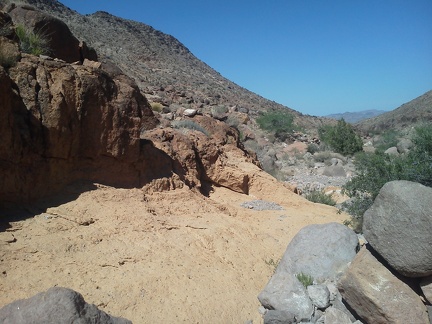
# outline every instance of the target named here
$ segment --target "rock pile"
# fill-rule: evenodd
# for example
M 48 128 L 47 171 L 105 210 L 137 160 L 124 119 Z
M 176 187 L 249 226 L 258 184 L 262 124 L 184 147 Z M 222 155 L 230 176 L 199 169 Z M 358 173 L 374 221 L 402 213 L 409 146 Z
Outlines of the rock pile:
M 258 297 L 263 307 L 264 323 L 296 323 L 308 321 L 314 323 L 430 323 L 432 295 L 432 189 L 413 182 L 403 181 L 392 181 L 383 186 L 372 207 L 365 213 L 363 229 L 368 244 L 362 247 L 358 253 L 358 238 L 354 232 L 340 224 L 311 225 L 302 229 L 290 243 L 272 278 Z

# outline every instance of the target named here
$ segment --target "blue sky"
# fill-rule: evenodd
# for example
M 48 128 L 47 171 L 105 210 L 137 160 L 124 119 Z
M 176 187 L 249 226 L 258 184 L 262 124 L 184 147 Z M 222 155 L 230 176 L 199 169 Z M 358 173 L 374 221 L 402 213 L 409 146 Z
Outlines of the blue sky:
M 187 47 L 193 54 L 230 80 L 260 95 L 306 114 L 325 115 L 333 113 L 371 109 L 392 110 L 432 89 L 432 0 L 273 0 L 266 1 L 240 0 L 160 0 L 156 1 L 136 0 L 59 0 L 65 5 L 82 14 L 103 10 L 120 17 L 142 22 L 175 37 Z

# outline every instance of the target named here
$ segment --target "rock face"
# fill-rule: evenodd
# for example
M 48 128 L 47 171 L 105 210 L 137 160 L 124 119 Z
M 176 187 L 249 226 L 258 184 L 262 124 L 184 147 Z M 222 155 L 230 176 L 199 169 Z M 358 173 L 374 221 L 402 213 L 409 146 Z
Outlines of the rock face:
M 365 248 L 362 248 L 354 260 L 346 273 L 344 274 L 339 283 L 339 288 L 343 297 L 348 303 L 366 323 L 422 323 L 427 324 L 429 320 L 426 309 L 418 295 L 407 285 L 398 279 Z
M 3 160 L 0 166 L 0 172 L 6 176 L 0 185 L 3 201 L 25 201 L 53 192 L 66 183 L 80 179 L 107 182 L 116 185 L 139 185 L 139 171 L 131 164 L 140 160 L 140 133 L 142 128 L 151 128 L 157 123 L 145 98 L 130 79 L 123 75 L 118 76 L 114 79 L 104 71 L 87 67 L 40 59 L 30 55 L 24 55 L 23 59 L 7 72 L 0 67 L 1 97 L 1 137 L 0 152 Z
M 432 203 L 432 188 L 426 187 L 420 184 L 406 181 L 393 181 L 384 185 L 374 203 L 364 215 L 363 230 L 365 237 L 376 251 L 398 272 L 409 277 L 424 277 L 432 274 Z
M 60 324 L 81 323 L 116 324 L 131 324 L 131 321 L 121 318 L 114 317 L 100 310 L 94 305 L 86 303 L 82 295 L 70 289 L 57 287 L 53 287 L 47 291 L 38 294 L 28 299 L 19 300 L 7 305 L 0 309 L 0 323 L 26 324 L 31 323 L 35 324 L 56 323 Z

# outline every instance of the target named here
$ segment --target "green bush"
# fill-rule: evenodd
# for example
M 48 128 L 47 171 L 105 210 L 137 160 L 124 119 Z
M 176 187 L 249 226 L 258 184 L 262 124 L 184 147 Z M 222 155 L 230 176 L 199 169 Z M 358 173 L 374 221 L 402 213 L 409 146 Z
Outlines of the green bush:
M 153 111 L 158 112 L 162 112 L 163 106 L 161 103 L 157 102 L 151 102 L 150 105 Z
M 302 273 L 298 273 L 300 274 L 296 274 L 296 278 L 302 283 L 305 288 L 311 285 L 313 285 L 313 277 L 309 275 Z
M 344 192 L 352 199 L 342 205 L 342 208 L 355 218 L 357 222 L 361 223 L 364 213 L 372 204 L 384 184 L 390 181 L 397 180 L 406 180 L 420 183 L 426 186 L 432 187 L 432 126 L 429 125 L 415 128 L 415 133 L 412 139 L 415 146 L 407 155 L 393 156 L 387 155 L 381 152 L 373 153 L 361 153 L 355 156 L 354 162 L 356 169 L 356 176 L 344 185 Z
M 317 153 L 315 152 L 319 152 L 320 148 L 318 144 L 313 143 L 309 143 L 311 144 L 308 144 L 307 148 L 307 152 L 311 153 L 312 154 Z
M 24 52 L 30 54 L 39 56 L 40 55 L 45 55 L 50 53 L 48 37 L 42 32 L 31 31 L 22 25 L 17 25 L 15 32 L 19 40 L 20 49 Z
M 313 190 L 306 194 L 305 197 L 308 200 L 315 203 L 325 204 L 330 206 L 334 206 L 337 204 L 336 203 L 333 198 L 329 195 L 328 195 L 322 190 Z
M 272 111 L 266 112 L 257 118 L 257 122 L 261 129 L 271 132 L 277 138 L 282 141 L 284 141 L 289 138 L 290 135 L 295 128 L 293 122 L 294 118 L 292 114 L 287 111 L 279 110 L 281 111 Z
M 337 125 L 333 126 L 328 125 L 324 126 L 319 129 L 319 134 L 321 141 L 329 145 L 334 151 L 344 155 L 352 155 L 357 152 L 362 151 L 363 147 L 363 143 L 361 139 L 354 131 L 351 125 L 343 119 L 338 121 Z
M 397 145 L 400 134 L 398 131 L 392 129 L 390 130 L 385 131 L 379 135 L 377 139 L 374 143 L 374 145 L 378 151 L 382 151 L 383 152 L 389 148 Z

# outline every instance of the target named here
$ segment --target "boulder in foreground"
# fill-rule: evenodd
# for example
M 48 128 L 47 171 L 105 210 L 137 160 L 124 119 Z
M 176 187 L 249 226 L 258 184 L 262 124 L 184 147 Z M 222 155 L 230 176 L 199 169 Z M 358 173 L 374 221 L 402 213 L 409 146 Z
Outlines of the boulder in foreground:
M 109 324 L 131 324 L 132 322 L 126 319 L 114 317 L 100 310 L 94 305 L 86 303 L 82 295 L 68 288 L 54 287 L 44 292 L 42 292 L 28 299 L 18 300 L 7 305 L 0 309 L 0 323 L 26 324 L 30 323 L 35 324 L 39 324 L 54 323 L 59 324 L 82 323 Z
M 341 293 L 344 299 L 349 305 L 367 323 L 429 323 L 427 312 L 419 296 L 406 284 L 398 279 L 365 248 L 362 248 L 338 284 Z
M 396 270 L 404 276 L 413 277 L 424 277 L 432 274 L 432 189 L 417 183 L 406 181 L 392 181 L 385 184 L 380 191 L 373 204 L 364 214 L 363 227 L 364 236 L 374 249 Z

